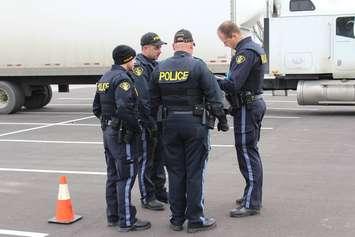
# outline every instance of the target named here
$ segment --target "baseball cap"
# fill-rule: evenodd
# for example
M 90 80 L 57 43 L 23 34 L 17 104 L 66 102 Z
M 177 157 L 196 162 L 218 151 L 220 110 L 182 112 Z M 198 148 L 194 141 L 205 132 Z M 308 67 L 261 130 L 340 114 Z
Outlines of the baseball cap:
M 164 44 L 168 44 L 165 42 L 163 42 L 157 34 L 152 32 L 149 32 L 145 34 L 141 37 L 141 46 L 147 45 L 151 45 L 160 46 Z
M 182 29 L 178 31 L 175 34 L 174 39 L 174 43 L 185 42 L 183 43 L 188 43 L 192 42 L 195 46 L 194 42 L 191 32 L 185 29 Z

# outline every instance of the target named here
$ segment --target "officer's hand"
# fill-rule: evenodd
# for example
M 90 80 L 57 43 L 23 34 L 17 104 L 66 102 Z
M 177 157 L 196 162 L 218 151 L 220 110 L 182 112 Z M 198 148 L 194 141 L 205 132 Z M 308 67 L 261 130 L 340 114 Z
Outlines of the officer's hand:
M 224 80 L 217 80 L 217 82 L 220 88 L 222 87 L 223 81 Z
M 225 132 L 229 130 L 229 127 L 227 122 L 223 122 L 219 121 L 217 125 L 217 127 L 218 131 L 222 131 Z

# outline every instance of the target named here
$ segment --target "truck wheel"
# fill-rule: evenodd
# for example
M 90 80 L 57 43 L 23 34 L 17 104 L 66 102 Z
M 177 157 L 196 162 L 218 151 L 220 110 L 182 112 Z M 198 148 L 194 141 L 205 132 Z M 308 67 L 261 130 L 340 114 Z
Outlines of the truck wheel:
M 43 105 L 41 106 L 45 106 L 51 101 L 52 97 L 52 89 L 50 85 L 46 85 L 45 87 L 44 85 L 44 91 L 45 99 L 44 97 Z
M 39 89 L 32 91 L 32 95 L 28 97 L 26 97 L 24 105 L 27 109 L 36 109 L 41 108 L 49 103 L 52 97 L 52 90 L 50 86 L 51 85 L 43 85 L 45 86 L 41 86 Z
M 19 110 L 20 110 L 24 103 L 24 93 L 21 87 L 15 83 L 10 82 L 6 81 L 0 81 L 0 114 L 8 114 L 15 113 Z

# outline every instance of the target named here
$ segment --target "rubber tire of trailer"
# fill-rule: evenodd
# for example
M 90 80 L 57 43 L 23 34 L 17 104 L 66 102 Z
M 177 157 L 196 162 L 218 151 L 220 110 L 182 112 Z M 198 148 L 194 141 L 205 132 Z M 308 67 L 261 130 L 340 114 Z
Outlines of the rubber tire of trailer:
M 52 90 L 50 85 L 45 85 L 43 86 L 38 86 L 38 89 L 33 91 L 32 92 L 31 96 L 25 98 L 24 106 L 28 109 L 36 109 L 41 108 L 49 103 L 52 97 Z
M 4 91 L 6 93 L 7 99 L 7 104 L 3 106 L 4 105 L 0 104 L 0 114 L 8 114 L 15 113 L 21 109 L 21 108 L 24 104 L 25 99 L 24 92 L 21 87 L 17 84 L 12 82 L 6 81 L 0 81 L 0 90 Z

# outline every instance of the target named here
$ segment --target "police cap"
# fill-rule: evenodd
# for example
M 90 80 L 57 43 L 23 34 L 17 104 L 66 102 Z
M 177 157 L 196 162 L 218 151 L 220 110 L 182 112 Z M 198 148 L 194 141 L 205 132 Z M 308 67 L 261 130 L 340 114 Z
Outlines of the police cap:
M 180 29 L 182 30 L 177 31 L 174 37 L 174 43 L 184 42 L 185 43 L 190 43 L 190 42 L 194 43 L 194 42 L 191 32 L 185 29 Z
M 119 45 L 113 50 L 112 55 L 115 64 L 120 65 L 127 63 L 132 60 L 133 60 L 136 55 L 136 53 L 134 49 L 126 45 Z
M 164 44 L 168 44 L 165 42 L 163 42 L 157 34 L 152 32 L 149 32 L 145 34 L 141 37 L 141 46 L 147 45 L 151 45 L 160 46 Z

